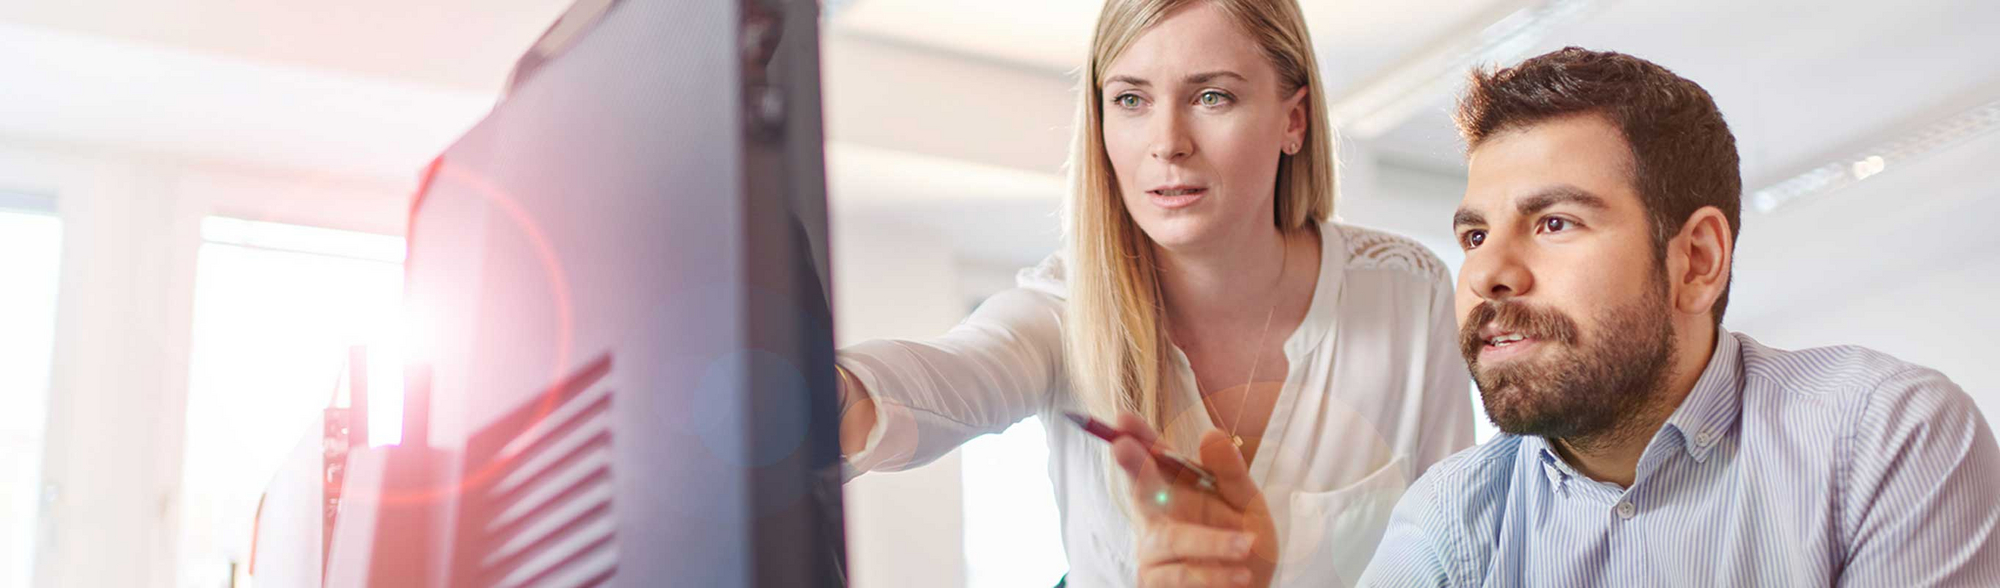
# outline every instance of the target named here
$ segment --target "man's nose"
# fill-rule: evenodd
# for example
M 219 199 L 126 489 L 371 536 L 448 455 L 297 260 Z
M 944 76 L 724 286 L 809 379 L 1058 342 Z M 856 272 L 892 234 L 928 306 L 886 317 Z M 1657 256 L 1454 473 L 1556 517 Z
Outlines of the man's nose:
M 1489 235 L 1487 243 L 1470 253 L 1461 271 L 1469 290 L 1484 300 L 1500 301 L 1524 295 L 1533 287 L 1533 277 L 1517 250 L 1504 241 L 1497 242 Z

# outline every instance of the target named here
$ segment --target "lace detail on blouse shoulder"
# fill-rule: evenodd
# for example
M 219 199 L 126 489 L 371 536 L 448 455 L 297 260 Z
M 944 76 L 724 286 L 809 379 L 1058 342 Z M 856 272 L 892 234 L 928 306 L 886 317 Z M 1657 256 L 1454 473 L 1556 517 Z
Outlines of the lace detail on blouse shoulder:
M 1349 257 L 1348 267 L 1359 269 L 1390 269 L 1404 271 L 1437 284 L 1450 284 L 1450 276 L 1445 264 L 1432 252 L 1412 239 L 1391 233 L 1345 225 L 1336 225 L 1345 238 Z

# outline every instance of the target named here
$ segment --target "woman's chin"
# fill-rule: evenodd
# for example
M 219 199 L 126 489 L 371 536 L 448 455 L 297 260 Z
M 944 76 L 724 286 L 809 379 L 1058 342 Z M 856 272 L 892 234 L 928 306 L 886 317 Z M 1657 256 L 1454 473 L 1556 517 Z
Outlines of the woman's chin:
M 1157 246 L 1169 251 L 1198 249 L 1210 241 L 1215 233 L 1213 219 L 1189 214 L 1176 214 L 1158 218 L 1147 219 L 1139 222 L 1140 227 Z

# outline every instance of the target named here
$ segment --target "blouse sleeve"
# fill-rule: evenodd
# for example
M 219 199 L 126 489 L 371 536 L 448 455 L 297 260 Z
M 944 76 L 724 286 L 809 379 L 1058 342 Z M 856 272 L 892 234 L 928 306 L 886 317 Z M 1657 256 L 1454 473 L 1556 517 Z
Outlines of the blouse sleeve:
M 990 297 L 963 322 L 938 338 L 922 340 L 872 340 L 839 350 L 836 362 L 854 374 L 869 390 L 879 413 L 864 450 L 849 456 L 850 474 L 873 470 L 896 471 L 921 466 L 947 454 L 962 443 L 981 434 L 996 433 L 1046 407 L 1061 370 L 1061 300 L 1049 292 L 1017 287 Z

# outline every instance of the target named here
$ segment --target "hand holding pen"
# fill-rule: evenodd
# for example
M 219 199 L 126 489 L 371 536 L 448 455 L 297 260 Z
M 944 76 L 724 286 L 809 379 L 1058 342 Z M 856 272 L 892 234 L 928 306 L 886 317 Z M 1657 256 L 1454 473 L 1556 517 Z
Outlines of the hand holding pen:
M 1266 502 L 1247 472 L 1247 466 L 1234 444 L 1222 432 L 1210 430 L 1201 438 L 1200 459 L 1191 472 L 1168 476 L 1159 455 L 1157 434 L 1137 415 L 1121 414 L 1116 425 L 1121 434 L 1113 442 L 1113 455 L 1130 479 L 1138 535 L 1139 585 L 1148 588 L 1212 587 L 1265 587 L 1272 581 L 1278 548 L 1275 528 Z

